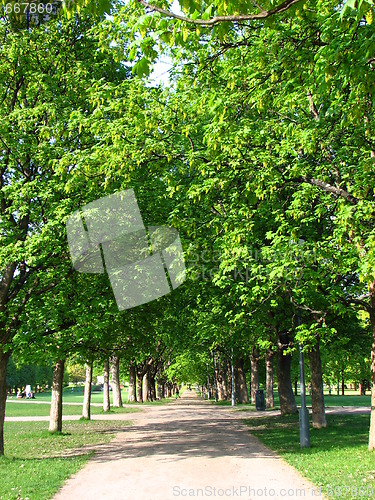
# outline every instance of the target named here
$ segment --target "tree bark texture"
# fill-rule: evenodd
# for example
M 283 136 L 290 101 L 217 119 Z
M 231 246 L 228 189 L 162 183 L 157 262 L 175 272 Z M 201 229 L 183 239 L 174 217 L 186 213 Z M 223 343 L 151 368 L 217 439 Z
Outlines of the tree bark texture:
M 119 371 L 119 357 L 113 355 L 110 359 L 110 364 L 111 384 L 112 390 L 113 406 L 118 408 L 123 406 L 121 392 L 120 380 Z
M 103 373 L 104 377 L 103 392 L 103 411 L 105 412 L 110 410 L 110 406 L 109 385 L 109 360 L 105 360 L 104 363 L 104 369 Z
M 327 422 L 325 413 L 325 409 L 323 389 L 322 369 L 320 352 L 319 347 L 319 340 L 317 345 L 308 351 L 311 377 L 311 390 L 312 412 L 312 422 L 314 428 L 320 428 L 327 427 Z
M 250 357 L 251 365 L 251 403 L 255 405 L 256 399 L 256 393 L 258 389 L 259 391 L 259 355 L 257 349 L 253 347 L 252 350 Z
M 137 401 L 136 392 L 136 372 L 134 363 L 131 362 L 129 365 L 129 385 L 128 398 L 128 402 L 135 402 Z
M 249 398 L 245 372 L 243 366 L 243 357 L 235 360 L 235 380 L 236 394 L 236 398 L 239 403 L 249 403 Z
M 285 351 L 289 345 L 289 339 L 287 334 L 279 334 L 279 338 L 277 356 L 277 381 L 281 415 L 291 414 L 295 414 L 298 412 L 292 387 L 291 378 L 291 363 L 292 359 L 290 354 L 284 355 Z
M 85 376 L 84 397 L 82 413 L 82 417 L 86 419 L 90 420 L 91 416 L 91 398 L 92 376 L 92 363 L 87 363 L 85 366 Z
M 62 404 L 63 382 L 65 360 L 57 360 L 54 366 L 53 375 L 52 391 L 51 400 L 50 416 L 49 425 L 49 431 L 53 433 L 58 432 L 62 432 Z

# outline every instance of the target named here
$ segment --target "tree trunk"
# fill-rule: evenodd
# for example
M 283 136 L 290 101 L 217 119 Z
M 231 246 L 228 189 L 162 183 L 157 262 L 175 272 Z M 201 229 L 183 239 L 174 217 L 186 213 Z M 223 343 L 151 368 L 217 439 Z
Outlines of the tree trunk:
M 287 334 L 279 334 L 279 342 L 277 354 L 277 381 L 281 415 L 291 414 L 295 414 L 298 412 L 292 387 L 291 378 L 291 361 L 292 359 L 290 354 L 284 356 L 284 352 L 289 345 L 289 339 Z
M 120 383 L 119 372 L 119 357 L 113 355 L 110 359 L 110 363 L 111 385 L 112 389 L 113 407 L 123 407 L 122 400 Z
M 370 421 L 369 442 L 369 450 L 371 451 L 375 449 L 375 282 L 373 282 L 370 287 L 370 319 L 372 339 L 371 352 L 371 417 Z
M 166 396 L 164 396 L 165 390 L 164 383 L 162 379 L 159 374 L 159 376 L 157 376 L 157 397 L 158 399 L 162 399 Z
M 312 422 L 314 428 L 320 428 L 327 427 L 327 422 L 325 414 L 325 410 L 323 388 L 322 370 L 319 346 L 319 339 L 318 342 L 314 349 L 309 349 L 308 353 L 311 377 L 311 389 L 312 411 Z
M 149 401 L 149 370 L 147 370 L 143 377 L 142 394 L 142 398 L 143 402 L 145 402 Z
M 243 358 L 239 358 L 241 359 L 236 359 L 235 364 L 235 378 L 236 394 L 236 398 L 239 403 L 249 403 L 248 387 L 247 389 L 246 376 L 243 367 Z
M 140 366 L 137 366 L 136 373 L 137 382 L 136 380 L 137 386 L 137 392 L 136 396 L 137 398 L 137 402 L 143 403 L 142 385 L 143 377 L 143 372 Z
M 218 373 L 217 377 L 218 395 L 218 400 L 221 401 L 225 400 L 226 398 L 225 384 L 225 380 L 222 374 L 220 373 Z
M 340 380 L 338 377 L 337 382 L 337 389 L 336 387 L 337 396 L 341 395 L 340 394 Z
M 268 349 L 266 357 L 266 408 L 274 408 L 274 399 L 273 382 L 274 384 L 273 375 L 273 360 L 274 352 L 270 349 Z
M 84 395 L 83 408 L 82 413 L 82 417 L 88 420 L 90 420 L 91 416 L 91 398 L 92 376 L 92 363 L 88 363 L 85 365 L 86 371 L 85 378 Z
M 131 362 L 129 365 L 129 387 L 128 398 L 128 402 L 135 402 L 137 401 L 136 394 L 136 372 L 134 363 Z
M 52 389 L 49 428 L 50 433 L 62 432 L 62 400 L 63 384 L 64 368 L 65 360 L 57 360 L 54 367 Z
M 366 390 L 368 383 L 369 382 L 365 379 L 362 379 L 360 382 L 360 394 L 361 396 L 365 396 L 366 394 Z
M 345 394 L 345 385 L 344 376 L 344 372 L 342 369 L 341 376 L 341 388 L 342 396 L 346 395 Z
M 156 390 L 155 381 L 155 377 L 151 372 L 150 374 L 150 379 L 149 396 L 151 401 L 157 400 L 156 399 Z
M 109 360 L 105 360 L 104 363 L 104 373 L 103 398 L 103 411 L 106 412 L 110 410 L 110 406 L 109 385 Z
M 2 347 L 0 347 L 0 456 L 4 455 L 4 431 L 5 411 L 7 395 L 6 378 L 6 374 L 7 366 L 10 355 L 9 351 L 4 354 Z
M 298 394 L 298 379 L 296 378 L 294 382 L 294 395 L 297 396 Z
M 255 405 L 256 399 L 256 393 L 258 389 L 259 391 L 259 355 L 257 349 L 253 347 L 252 350 L 250 357 L 251 365 L 251 403 Z

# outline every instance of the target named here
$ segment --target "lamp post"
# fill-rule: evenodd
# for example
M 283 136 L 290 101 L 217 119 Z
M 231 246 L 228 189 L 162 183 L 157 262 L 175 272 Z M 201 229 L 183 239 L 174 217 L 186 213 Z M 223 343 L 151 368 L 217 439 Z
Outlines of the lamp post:
M 235 388 L 234 373 L 233 354 L 233 346 L 231 349 L 231 405 L 234 406 L 235 406 Z
M 208 397 L 208 401 L 210 398 L 210 387 L 209 376 L 209 372 L 208 363 L 206 363 L 207 373 L 207 387 Z
M 299 413 L 300 439 L 300 448 L 310 448 L 309 420 L 309 414 L 308 410 L 306 406 L 306 392 L 305 381 L 304 364 L 303 347 L 301 343 L 299 343 L 299 360 L 300 382 L 300 387 L 301 405 Z M 303 246 L 305 242 L 303 238 L 298 241 L 298 245 Z M 298 326 L 300 326 L 301 322 L 300 312 L 298 310 Z M 299 279 L 297 279 L 296 285 L 298 289 L 299 283 Z
M 215 353 L 216 352 L 212 351 L 213 365 L 214 375 L 213 373 L 214 383 L 214 392 L 215 402 L 218 402 L 218 390 L 217 383 L 216 370 Z
M 300 386 L 301 406 L 299 414 L 300 436 L 300 448 L 310 448 L 309 420 L 309 414 L 308 410 L 306 406 L 306 391 L 305 384 L 304 361 L 303 350 L 302 344 L 299 344 L 299 359 L 300 381 Z M 298 316 L 298 326 L 301 323 L 300 316 Z

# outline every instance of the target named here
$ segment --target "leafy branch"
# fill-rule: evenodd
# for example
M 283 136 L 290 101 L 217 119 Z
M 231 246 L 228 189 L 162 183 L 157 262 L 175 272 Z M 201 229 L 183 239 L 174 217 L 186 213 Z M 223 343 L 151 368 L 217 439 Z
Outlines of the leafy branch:
M 283 12 L 289 9 L 292 5 L 297 4 L 301 0 L 286 0 L 274 8 L 269 10 L 265 10 L 256 4 L 257 8 L 261 11 L 255 14 L 241 14 L 217 16 L 207 20 L 199 19 L 195 19 L 174 13 L 170 11 L 149 3 L 144 0 L 137 0 L 141 5 L 152 12 L 157 12 L 164 16 L 191 24 L 202 26 L 213 26 L 225 22 L 229 22 L 233 23 L 261 19 L 266 19 L 272 16 Z

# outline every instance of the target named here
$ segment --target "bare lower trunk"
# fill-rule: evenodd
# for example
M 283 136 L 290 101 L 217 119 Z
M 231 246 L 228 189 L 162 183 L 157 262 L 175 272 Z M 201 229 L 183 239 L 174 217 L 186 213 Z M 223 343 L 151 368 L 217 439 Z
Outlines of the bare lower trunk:
M 342 371 L 341 376 L 341 393 L 343 397 L 345 394 L 345 384 L 344 375 L 344 371 Z
M 110 359 L 110 363 L 111 385 L 112 389 L 113 407 L 122 407 L 122 400 L 120 383 L 119 372 L 119 358 L 116 356 L 112 356 Z
M 10 352 L 4 353 L 0 346 L 0 456 L 4 455 L 4 431 L 5 411 L 7 395 L 6 378 L 6 373 L 8 361 L 10 356 Z
M 157 380 L 157 398 L 162 399 L 166 398 L 165 397 L 165 379 L 159 374 L 158 373 Z
M 221 401 L 226 399 L 225 380 L 224 376 L 220 373 L 219 373 L 217 377 L 218 396 L 218 400 Z
M 251 403 L 255 405 L 256 399 L 256 393 L 258 389 L 259 391 L 259 356 L 258 352 L 256 348 L 252 348 L 251 357 L 250 355 L 251 367 Z
M 236 394 L 236 398 L 239 403 L 248 403 L 249 401 L 248 391 L 245 372 L 243 366 L 243 359 L 241 358 L 235 361 L 235 378 Z
M 57 360 L 54 367 L 53 375 L 53 379 L 51 401 L 50 415 L 49 426 L 49 431 L 53 433 L 62 431 L 62 396 L 64 369 L 65 360 Z
M 135 367 L 133 363 L 129 363 L 129 387 L 128 398 L 128 402 L 136 402 L 136 374 Z
M 314 349 L 310 349 L 308 353 L 311 377 L 311 390 L 312 412 L 312 420 L 314 428 L 318 428 L 327 427 L 327 422 L 325 414 L 325 410 L 323 389 L 322 370 L 320 353 L 319 348 L 319 340 Z
M 169 381 L 166 385 L 166 397 L 169 398 L 172 396 L 172 386 L 170 382 Z
M 104 364 L 104 371 L 103 376 L 104 374 L 103 395 L 103 411 L 106 411 L 105 412 L 110 410 L 110 406 L 109 387 L 109 361 L 105 359 Z
M 137 398 L 137 402 L 143 402 L 142 387 L 143 374 L 138 371 L 136 372 L 137 382 L 137 395 L 136 393 Z
M 266 357 L 266 408 L 274 408 L 274 399 L 273 382 L 274 384 L 273 375 L 273 358 L 274 354 L 272 350 L 268 349 Z
M 360 394 L 361 396 L 365 396 L 366 394 L 366 390 L 368 383 L 369 382 L 365 379 L 362 379 L 360 383 Z
M 155 378 L 152 373 L 151 375 L 150 373 L 150 379 L 149 396 L 150 400 L 152 401 L 156 400 L 156 393 Z
M 371 307 L 370 312 L 371 332 L 372 336 L 371 355 L 371 417 L 370 421 L 369 442 L 369 450 L 371 451 L 375 449 L 375 282 L 371 284 L 370 291 L 370 305 Z
M 147 370 L 143 377 L 142 394 L 142 398 L 144 402 L 147 401 L 149 401 L 149 374 L 148 370 Z
M 85 366 L 86 371 L 85 376 L 84 397 L 82 415 L 83 418 L 90 420 L 91 416 L 91 398 L 92 376 L 92 363 L 87 363 Z
M 285 334 L 281 334 L 279 337 L 279 343 L 277 355 L 277 381 L 281 415 L 290 414 L 294 414 L 298 412 L 292 387 L 291 378 L 291 354 L 285 355 L 283 354 L 289 344 L 289 337 Z

